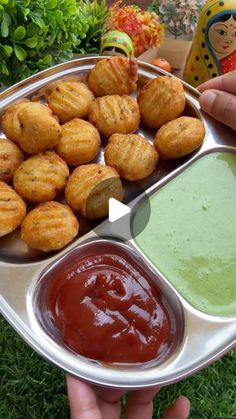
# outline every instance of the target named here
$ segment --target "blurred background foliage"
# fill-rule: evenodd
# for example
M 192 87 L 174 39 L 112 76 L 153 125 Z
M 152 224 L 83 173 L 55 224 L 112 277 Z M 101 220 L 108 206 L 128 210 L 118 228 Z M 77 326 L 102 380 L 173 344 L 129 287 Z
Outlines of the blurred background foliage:
M 78 2 L 75 0 L 0 0 L 0 82 L 10 85 L 48 67 L 68 60 L 72 58 L 74 53 L 87 53 L 98 52 L 102 28 L 106 18 L 107 12 L 106 0 L 99 2 L 97 0 L 91 1 L 87 0 Z

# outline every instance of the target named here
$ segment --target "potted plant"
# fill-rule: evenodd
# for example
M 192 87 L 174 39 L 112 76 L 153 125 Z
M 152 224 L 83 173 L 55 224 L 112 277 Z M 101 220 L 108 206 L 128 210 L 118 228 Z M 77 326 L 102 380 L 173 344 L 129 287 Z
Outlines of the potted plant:
M 99 4 L 97 0 L 89 0 L 77 2 L 76 0 L 2 0 L 0 3 L 0 83 L 7 87 L 27 77 L 51 66 L 73 58 L 75 53 L 80 54 L 95 52 L 99 52 L 100 36 L 107 13 L 106 0 L 102 0 Z
M 159 52 L 161 56 L 165 57 L 170 63 L 172 68 L 176 70 L 176 74 L 181 77 L 184 65 L 191 46 L 191 43 L 195 30 L 200 12 L 205 1 L 203 0 L 153 0 L 148 10 L 154 11 L 159 16 L 160 20 L 165 26 L 166 29 L 165 34 L 165 38 L 162 47 Z
M 132 39 L 134 50 L 134 55 L 137 57 L 151 47 L 159 48 L 162 42 L 164 35 L 164 26 L 155 12 L 151 11 L 143 10 L 137 5 L 127 5 L 122 3 L 122 1 L 118 1 L 110 7 L 108 11 L 108 15 L 104 27 L 104 33 L 108 33 L 110 31 L 119 31 L 127 34 Z
M 176 39 L 180 37 L 184 39 L 191 40 L 195 31 L 199 15 L 203 5 L 204 1 L 200 0 L 153 0 L 149 8 L 149 10 L 156 12 L 160 19 L 162 23 L 164 23 L 167 31 L 166 32 L 167 36 L 173 37 Z

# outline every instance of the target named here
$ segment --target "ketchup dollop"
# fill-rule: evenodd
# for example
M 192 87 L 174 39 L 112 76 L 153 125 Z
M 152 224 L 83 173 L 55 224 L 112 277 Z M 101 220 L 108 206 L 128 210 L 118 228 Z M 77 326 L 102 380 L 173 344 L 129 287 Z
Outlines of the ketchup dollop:
M 161 356 L 167 351 L 170 344 L 170 334 L 171 324 L 168 312 L 161 300 L 160 291 L 150 282 L 138 270 L 119 255 L 106 254 L 97 256 L 92 256 L 74 260 L 66 270 L 61 269 L 56 275 L 56 279 L 48 294 L 48 307 L 51 320 L 59 331 L 65 344 L 73 351 L 89 358 L 109 363 L 135 363 L 146 362 Z

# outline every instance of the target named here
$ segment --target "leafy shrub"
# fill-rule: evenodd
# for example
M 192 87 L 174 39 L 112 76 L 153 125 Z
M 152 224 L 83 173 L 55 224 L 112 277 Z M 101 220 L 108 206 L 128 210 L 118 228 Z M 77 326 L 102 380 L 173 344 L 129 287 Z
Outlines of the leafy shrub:
M 99 43 L 99 37 L 105 17 L 106 11 L 106 4 L 104 0 L 100 6 L 96 0 L 92 2 L 78 3 L 74 0 L 0 0 L 0 81 L 8 85 L 12 84 L 48 67 L 70 59 L 72 58 L 74 52 L 93 52 L 97 50 Z

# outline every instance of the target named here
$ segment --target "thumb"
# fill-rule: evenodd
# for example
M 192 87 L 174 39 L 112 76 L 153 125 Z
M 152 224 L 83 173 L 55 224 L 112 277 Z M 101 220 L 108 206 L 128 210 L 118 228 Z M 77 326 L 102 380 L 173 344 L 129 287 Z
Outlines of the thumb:
M 236 96 L 230 94 L 223 91 L 213 90 L 206 90 L 201 94 L 200 99 L 200 104 L 202 109 L 217 120 L 223 123 L 236 130 Z

